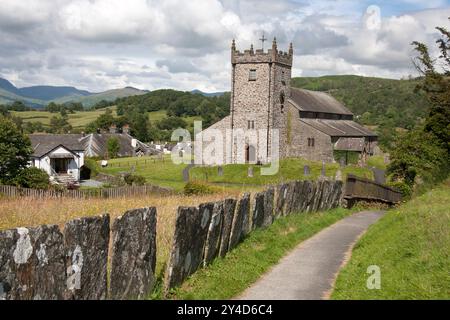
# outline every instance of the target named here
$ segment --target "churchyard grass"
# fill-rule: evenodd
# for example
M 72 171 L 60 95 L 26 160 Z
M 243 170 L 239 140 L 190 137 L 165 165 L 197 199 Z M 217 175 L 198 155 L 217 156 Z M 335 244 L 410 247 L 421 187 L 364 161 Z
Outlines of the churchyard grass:
M 179 288 L 173 290 L 168 298 L 175 299 L 190 299 L 194 300 L 211 299 L 229 299 L 234 298 L 240 294 L 250 285 L 256 281 L 282 258 L 299 244 L 330 225 L 358 210 L 356 207 L 351 210 L 341 208 L 319 213 L 307 213 L 295 214 L 278 219 L 270 227 L 253 231 L 237 248 L 227 254 L 226 258 L 218 258 L 209 266 L 196 272 Z M 152 298 L 162 298 L 161 293 L 157 288 Z
M 263 186 L 269 184 L 276 184 L 287 181 L 300 180 L 315 180 L 321 175 L 322 163 L 308 161 L 297 158 L 285 159 L 280 161 L 280 168 L 277 174 L 269 176 L 265 176 L 261 175 L 261 166 L 253 166 L 254 174 L 253 178 L 248 176 L 248 167 L 251 165 L 229 165 L 223 166 L 223 176 L 218 175 L 218 166 L 204 167 L 195 167 L 190 170 L 190 176 L 192 180 L 207 182 L 220 187 L 224 190 L 230 190 L 241 191 L 253 187 Z M 116 175 L 122 172 L 129 172 L 135 168 L 134 173 L 145 177 L 149 183 L 165 187 L 169 187 L 181 192 L 185 184 L 183 180 L 183 171 L 186 165 L 176 165 L 171 161 L 170 156 L 166 156 L 163 161 L 147 157 L 139 158 L 128 158 L 114 159 L 109 161 L 110 167 L 102 169 L 104 173 Z M 373 173 L 368 169 L 352 165 L 342 168 L 342 178 L 345 179 L 348 174 L 352 174 L 362 177 L 369 178 L 373 178 Z M 326 164 L 325 175 L 330 178 L 335 178 L 339 165 L 337 164 Z M 310 175 L 304 175 L 304 165 L 310 166 Z
M 448 249 L 450 245 L 450 212 L 449 208 L 450 196 L 450 179 L 440 186 L 390 211 L 376 224 L 370 227 L 368 231 L 356 245 L 349 263 L 341 272 L 338 277 L 332 299 L 339 299 L 448 299 L 450 290 L 450 253 Z M 378 266 L 380 271 L 380 289 L 368 289 L 366 284 L 369 276 L 367 268 L 373 265 Z

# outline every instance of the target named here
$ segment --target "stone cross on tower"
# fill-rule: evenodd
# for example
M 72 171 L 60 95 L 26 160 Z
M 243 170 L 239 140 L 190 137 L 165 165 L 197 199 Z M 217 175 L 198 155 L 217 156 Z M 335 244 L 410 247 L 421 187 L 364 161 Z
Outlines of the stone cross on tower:
M 264 52 L 264 42 L 268 40 L 269 39 L 265 38 L 265 36 L 264 31 L 261 39 L 259 39 L 262 43 L 262 49 Z

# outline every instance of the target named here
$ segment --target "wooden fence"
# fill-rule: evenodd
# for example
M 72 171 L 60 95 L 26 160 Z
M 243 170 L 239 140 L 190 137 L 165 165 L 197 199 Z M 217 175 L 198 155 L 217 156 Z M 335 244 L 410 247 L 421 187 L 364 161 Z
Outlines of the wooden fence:
M 82 190 L 44 190 L 21 188 L 10 186 L 0 185 L 0 194 L 9 197 L 20 197 L 43 198 L 75 198 L 79 199 L 94 198 L 118 198 L 138 196 L 143 196 L 152 194 L 165 195 L 172 194 L 172 190 L 170 189 L 152 185 L 138 186 L 132 186 L 113 188 L 105 188 Z
M 385 185 L 378 183 L 374 181 L 362 178 L 357 177 L 353 175 L 348 175 L 346 185 L 345 191 L 344 198 L 351 201 L 356 200 L 360 200 L 379 201 L 391 204 L 395 204 L 400 202 L 402 198 L 402 194 L 398 191 Z

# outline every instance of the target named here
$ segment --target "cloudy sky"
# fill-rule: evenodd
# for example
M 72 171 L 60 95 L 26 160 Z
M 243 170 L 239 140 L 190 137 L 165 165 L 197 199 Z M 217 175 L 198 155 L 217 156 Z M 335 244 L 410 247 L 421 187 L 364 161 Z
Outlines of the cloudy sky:
M 98 91 L 127 86 L 143 89 L 173 88 L 183 90 L 198 89 L 209 92 L 230 90 L 230 70 L 229 51 L 232 38 L 236 39 L 238 50 L 248 49 L 251 43 L 262 46 L 258 40 L 264 30 L 268 38 L 277 37 L 280 49 L 287 50 L 289 42 L 293 41 L 295 53 L 293 76 L 314 76 L 334 74 L 352 74 L 396 78 L 414 74 L 410 61 L 414 54 L 409 43 L 416 40 L 432 44 L 437 36 L 434 26 L 450 26 L 450 0 L 351 1 L 343 0 L 314 1 L 310 0 L 192 0 L 186 1 L 172 0 L 0 0 L 0 77 L 6 78 L 19 87 L 42 84 L 55 85 L 69 85 L 92 91 Z

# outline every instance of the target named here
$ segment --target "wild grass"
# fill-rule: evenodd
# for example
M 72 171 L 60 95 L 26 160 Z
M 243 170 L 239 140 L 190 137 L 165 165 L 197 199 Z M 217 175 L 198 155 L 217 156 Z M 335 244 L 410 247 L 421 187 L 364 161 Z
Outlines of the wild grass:
M 30 227 L 47 224 L 52 224 L 59 225 L 61 230 L 67 221 L 77 218 L 100 215 L 107 212 L 111 217 L 111 221 L 120 216 L 128 210 L 145 207 L 153 206 L 157 208 L 157 259 L 158 263 L 157 272 L 160 272 L 168 258 L 170 248 L 171 248 L 175 219 L 178 206 L 196 206 L 202 203 L 213 201 L 219 201 L 228 197 L 238 198 L 238 193 L 227 192 L 213 195 L 184 197 L 185 196 L 172 196 L 168 197 L 156 196 L 114 199 L 91 199 L 87 200 L 77 199 L 42 199 L 20 198 L 14 199 L 0 198 L 0 230 L 10 229 L 20 227 Z
M 335 289 L 332 295 L 332 299 L 450 299 L 450 180 L 447 180 L 444 184 L 387 213 L 378 223 L 370 227 L 368 231 L 356 245 L 349 263 L 341 272 L 338 277 Z M 381 276 L 381 289 L 367 290 L 366 281 L 370 275 L 366 273 L 367 268 L 372 265 L 380 266 Z

